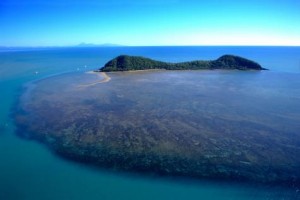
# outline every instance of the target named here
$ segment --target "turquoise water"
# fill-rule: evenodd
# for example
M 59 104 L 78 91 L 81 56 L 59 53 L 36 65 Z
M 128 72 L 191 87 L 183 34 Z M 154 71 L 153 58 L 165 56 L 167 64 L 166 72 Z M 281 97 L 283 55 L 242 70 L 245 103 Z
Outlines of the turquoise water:
M 57 157 L 42 145 L 33 141 L 23 140 L 15 136 L 14 132 L 15 128 L 10 117 L 10 110 L 21 91 L 23 85 L 31 81 L 62 73 L 87 71 L 101 67 L 105 62 L 117 55 L 122 54 L 141 55 L 167 61 L 181 61 L 199 59 L 214 59 L 224 54 L 235 54 L 256 60 L 265 67 L 283 74 L 293 74 L 300 77 L 300 47 L 295 47 L 184 47 L 121 47 L 117 48 L 95 48 L 59 49 L 32 51 L 0 52 L 0 89 L 1 93 L 0 116 L 0 199 L 168 199 L 273 199 L 294 199 L 299 198 L 299 191 L 274 187 L 254 186 L 228 183 L 179 180 L 153 178 L 107 172 L 108 171 L 96 170 L 76 163 L 68 162 Z

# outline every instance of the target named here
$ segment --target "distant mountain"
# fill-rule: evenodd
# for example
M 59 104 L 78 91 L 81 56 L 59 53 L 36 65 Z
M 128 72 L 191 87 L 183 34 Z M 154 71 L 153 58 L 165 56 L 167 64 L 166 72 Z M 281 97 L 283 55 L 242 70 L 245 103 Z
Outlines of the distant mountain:
M 100 44 L 86 43 L 81 43 L 75 46 L 78 47 L 110 47 L 121 46 L 123 45 L 108 43 Z
M 109 43 L 100 44 L 86 43 L 81 43 L 77 45 L 58 46 L 0 46 L 0 51 L 5 51 L 22 50 L 30 50 L 35 49 L 33 50 L 40 49 L 46 49 L 61 48 L 65 48 L 82 47 L 113 47 L 124 46 L 122 45 L 115 44 Z
M 267 70 L 255 62 L 238 56 L 230 55 L 226 55 L 222 56 L 216 60 L 208 61 L 197 60 L 195 61 L 175 63 L 171 63 L 153 60 L 145 57 L 135 56 L 122 55 L 113 59 L 106 63 L 104 67 L 99 70 L 104 72 L 117 71 L 141 70 L 154 69 L 179 70 L 188 70 L 211 69 L 226 69 L 249 70 Z

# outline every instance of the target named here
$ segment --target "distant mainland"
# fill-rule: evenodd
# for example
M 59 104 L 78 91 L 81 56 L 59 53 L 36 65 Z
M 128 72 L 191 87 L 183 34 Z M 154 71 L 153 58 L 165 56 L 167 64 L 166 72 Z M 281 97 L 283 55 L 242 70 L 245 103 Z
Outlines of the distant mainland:
M 44 45 L 38 46 L 34 46 L 36 45 L 30 46 L 31 45 L 25 46 L 0 46 L 0 51 L 4 51 L 19 50 L 35 50 L 61 48 L 81 48 L 106 47 L 124 47 L 124 45 L 109 43 L 97 44 L 91 43 L 87 43 L 83 42 L 78 44 L 72 45 L 56 45 L 42 46 Z
M 120 71 L 143 70 L 154 69 L 177 70 L 194 70 L 207 69 L 211 70 L 216 69 L 226 69 L 233 70 L 231 69 L 242 70 L 267 70 L 259 64 L 251 60 L 242 57 L 231 55 L 224 55 L 219 58 L 215 60 L 211 60 L 207 61 L 203 60 L 198 60 L 185 62 L 175 63 L 165 62 L 159 61 L 144 57 L 136 56 L 121 55 L 106 63 L 103 68 L 102 68 L 97 71 L 105 72 Z

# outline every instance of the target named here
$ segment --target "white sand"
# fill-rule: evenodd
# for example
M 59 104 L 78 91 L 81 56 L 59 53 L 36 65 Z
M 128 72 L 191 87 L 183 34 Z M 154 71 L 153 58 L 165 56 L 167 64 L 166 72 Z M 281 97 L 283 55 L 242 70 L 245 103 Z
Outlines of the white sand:
M 78 87 L 86 87 L 95 85 L 101 83 L 109 82 L 112 79 L 104 72 L 98 72 L 90 71 L 85 73 L 90 74 L 94 74 L 102 78 L 100 79 L 102 80 L 91 83 L 79 85 Z

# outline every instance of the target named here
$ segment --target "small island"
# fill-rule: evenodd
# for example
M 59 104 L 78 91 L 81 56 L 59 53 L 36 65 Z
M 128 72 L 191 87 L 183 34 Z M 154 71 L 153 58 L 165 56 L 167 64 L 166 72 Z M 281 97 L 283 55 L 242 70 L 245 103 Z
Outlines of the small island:
M 187 62 L 173 63 L 158 61 L 143 57 L 139 56 L 135 56 L 121 55 L 111 60 L 105 64 L 103 68 L 98 70 L 102 72 L 123 71 L 142 70 L 154 69 L 177 70 L 197 70 L 206 69 L 210 70 L 217 69 L 228 69 L 233 70 L 231 69 L 242 70 L 267 70 L 259 64 L 251 60 L 242 57 L 231 55 L 224 55 L 219 58 L 215 60 L 207 61 L 200 60 L 192 61 Z

